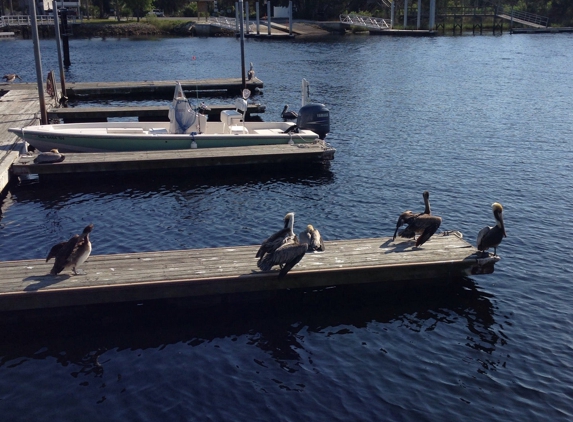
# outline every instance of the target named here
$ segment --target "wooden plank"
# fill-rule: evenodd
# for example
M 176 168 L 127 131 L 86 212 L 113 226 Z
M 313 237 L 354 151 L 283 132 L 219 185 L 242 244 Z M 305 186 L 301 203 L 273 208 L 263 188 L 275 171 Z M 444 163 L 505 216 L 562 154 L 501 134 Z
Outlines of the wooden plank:
M 6 311 L 183 297 L 196 297 L 239 294 L 287 289 L 311 289 L 339 285 L 368 284 L 375 283 L 392 287 L 409 280 L 424 280 L 432 278 L 447 280 L 469 274 L 491 272 L 499 257 L 478 257 L 476 249 L 452 232 L 436 235 L 420 248 L 413 248 L 413 242 L 401 239 L 394 242 L 389 238 L 356 239 L 326 242 L 326 252 L 307 253 L 301 262 L 282 280 L 277 280 L 277 271 L 262 273 L 257 268 L 255 255 L 259 245 L 110 255 L 92 255 L 82 268 L 87 274 L 76 276 L 65 274 L 54 276 L 48 275 L 52 264 L 39 260 L 10 261 L 0 263 L 0 311 Z M 93 247 L 97 251 L 97 241 Z
M 49 164 L 33 164 L 33 156 L 22 156 L 18 162 L 12 165 L 12 173 L 19 176 L 31 174 L 50 175 L 73 173 L 109 172 L 124 171 L 170 169 L 210 167 L 264 164 L 325 160 L 333 159 L 335 150 L 322 142 L 314 144 L 282 145 L 274 145 L 243 147 L 211 148 L 180 150 L 97 153 L 68 153 L 64 162 Z

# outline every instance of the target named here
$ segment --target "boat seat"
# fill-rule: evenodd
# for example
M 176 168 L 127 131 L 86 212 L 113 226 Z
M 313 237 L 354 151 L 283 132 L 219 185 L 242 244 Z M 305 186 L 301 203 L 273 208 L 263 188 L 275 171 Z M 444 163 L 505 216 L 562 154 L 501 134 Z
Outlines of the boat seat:
M 248 134 L 249 132 L 249 131 L 246 127 L 242 126 L 234 125 L 236 126 L 231 126 L 229 127 L 230 133 L 235 135 L 244 134 Z

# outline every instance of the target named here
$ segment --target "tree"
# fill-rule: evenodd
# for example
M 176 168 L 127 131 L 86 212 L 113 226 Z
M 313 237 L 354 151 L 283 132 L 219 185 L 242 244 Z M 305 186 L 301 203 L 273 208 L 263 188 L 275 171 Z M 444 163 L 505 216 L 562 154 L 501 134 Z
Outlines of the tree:
M 126 5 L 129 7 L 137 18 L 137 22 L 139 22 L 144 13 L 152 8 L 152 0 L 125 0 Z

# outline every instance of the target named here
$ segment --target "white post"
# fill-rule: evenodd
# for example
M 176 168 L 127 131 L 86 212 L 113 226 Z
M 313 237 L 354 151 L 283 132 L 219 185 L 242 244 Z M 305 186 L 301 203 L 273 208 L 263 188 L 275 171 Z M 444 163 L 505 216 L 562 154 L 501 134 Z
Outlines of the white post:
M 61 47 L 61 39 L 59 25 L 59 20 L 57 8 L 53 8 L 54 19 L 55 31 L 55 35 L 57 46 L 58 59 L 59 65 L 60 75 L 60 79 L 62 94 L 61 92 L 62 98 L 67 97 L 65 82 L 65 76 L 63 68 L 62 54 Z
M 292 1 L 289 1 L 288 11 L 289 17 L 289 35 L 292 36 L 293 17 L 292 12 Z
M 421 0 L 418 0 L 417 7 L 417 28 L 419 31 L 421 24 Z
M 30 0 L 29 3 L 31 22 L 31 26 L 33 38 L 34 55 L 35 59 L 37 80 L 40 108 L 41 122 L 42 126 L 48 124 L 45 102 L 45 98 L 43 84 L 43 80 L 40 50 L 37 23 L 36 5 L 34 0 Z
M 407 29 L 407 23 L 408 5 L 408 0 L 404 0 L 404 16 L 403 23 L 404 29 Z
M 435 0 L 430 0 L 430 7 L 429 26 L 429 30 L 432 31 L 434 30 L 435 26 Z
M 236 28 L 236 32 L 239 32 L 239 4 L 237 1 L 235 4 L 235 14 L 236 14 L 235 18 Z
M 259 7 L 259 3 L 258 1 L 255 3 L 256 7 L 256 31 L 257 35 L 260 35 L 260 20 Z
M 267 2 L 267 17 L 268 33 L 269 37 L 271 34 L 271 1 L 269 0 Z
M 394 26 L 395 8 L 395 0 L 393 0 L 391 3 L 391 28 L 392 30 Z

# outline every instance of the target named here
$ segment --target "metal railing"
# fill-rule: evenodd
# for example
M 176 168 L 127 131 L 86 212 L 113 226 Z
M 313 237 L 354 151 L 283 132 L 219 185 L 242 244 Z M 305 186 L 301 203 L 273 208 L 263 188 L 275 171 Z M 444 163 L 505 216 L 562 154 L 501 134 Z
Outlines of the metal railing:
M 381 30 L 386 29 L 390 29 L 390 24 L 388 20 L 381 18 L 352 14 L 347 15 L 340 15 L 340 19 L 341 23 L 343 23 L 355 26 L 359 26 L 368 28 Z
M 498 15 L 504 14 L 509 16 L 517 20 L 537 25 L 541 26 L 548 27 L 549 23 L 549 18 L 531 13 L 527 12 L 511 10 L 510 11 L 498 10 Z
M 209 17 L 208 23 L 214 25 L 224 28 L 235 30 L 239 27 L 236 18 L 220 17 Z M 256 24 L 250 22 L 247 29 L 246 22 L 244 28 L 246 33 L 252 32 L 256 32 Z
M 29 15 L 9 15 L 0 17 L 0 27 L 11 26 L 31 26 L 31 19 Z M 38 25 L 54 25 L 54 19 L 53 15 L 38 15 L 36 18 Z M 68 22 L 72 24 L 76 23 L 76 16 L 68 16 Z

